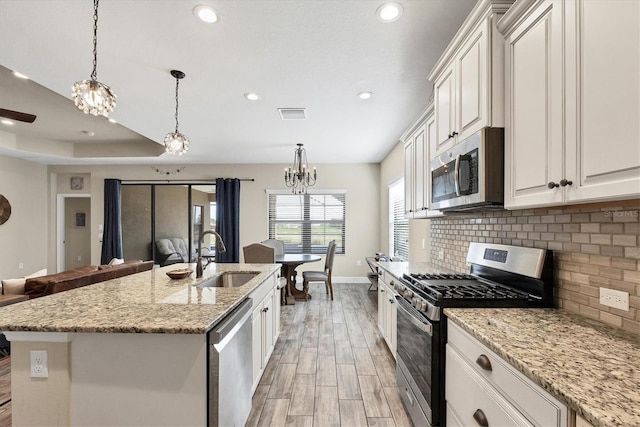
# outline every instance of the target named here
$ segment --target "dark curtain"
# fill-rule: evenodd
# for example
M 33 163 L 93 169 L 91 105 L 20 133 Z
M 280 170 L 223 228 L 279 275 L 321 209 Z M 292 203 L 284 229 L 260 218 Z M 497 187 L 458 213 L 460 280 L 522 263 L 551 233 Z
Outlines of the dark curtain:
M 226 252 L 218 254 L 216 254 L 216 262 L 239 263 L 239 221 L 240 199 L 240 179 L 218 178 L 216 181 L 216 230 L 221 237 L 226 247 Z
M 105 179 L 104 192 L 104 225 L 101 258 L 101 264 L 108 264 L 112 258 L 123 258 L 121 223 L 121 181 L 116 179 Z

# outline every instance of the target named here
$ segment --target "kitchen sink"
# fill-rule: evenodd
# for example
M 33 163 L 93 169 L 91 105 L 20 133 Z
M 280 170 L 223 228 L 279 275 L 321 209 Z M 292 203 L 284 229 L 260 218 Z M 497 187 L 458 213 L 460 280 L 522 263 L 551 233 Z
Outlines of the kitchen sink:
M 197 285 L 199 287 L 237 287 L 242 286 L 248 282 L 259 274 L 259 272 L 225 272 L 212 277 L 211 277 Z

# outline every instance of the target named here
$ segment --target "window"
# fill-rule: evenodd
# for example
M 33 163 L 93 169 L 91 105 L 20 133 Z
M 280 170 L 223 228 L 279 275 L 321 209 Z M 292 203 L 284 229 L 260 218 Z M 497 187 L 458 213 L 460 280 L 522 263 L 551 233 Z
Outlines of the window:
M 389 185 L 389 254 L 394 257 L 402 258 L 402 260 L 408 261 L 409 257 L 409 221 L 404 216 L 404 179 L 401 179 Z
M 330 240 L 336 240 L 336 253 L 345 254 L 345 191 L 337 191 L 311 192 L 307 194 L 295 194 L 281 192 L 274 190 L 268 190 L 268 216 L 269 238 L 277 239 L 285 242 L 285 253 L 306 253 L 325 254 Z

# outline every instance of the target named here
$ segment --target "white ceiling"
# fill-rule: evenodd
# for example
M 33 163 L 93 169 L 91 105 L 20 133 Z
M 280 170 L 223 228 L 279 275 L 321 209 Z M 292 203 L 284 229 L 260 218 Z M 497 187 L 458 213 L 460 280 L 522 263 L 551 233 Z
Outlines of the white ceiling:
M 183 163 L 290 163 L 296 143 L 304 143 L 311 163 L 381 162 L 403 132 L 428 104 L 433 85 L 425 78 L 477 0 L 400 0 L 405 12 L 397 22 L 381 23 L 374 14 L 382 0 L 104 0 L 100 3 L 98 38 L 98 80 L 110 86 L 118 96 L 117 106 L 109 116 L 117 120 L 118 126 L 80 112 L 69 98 L 73 82 L 90 78 L 92 63 L 92 0 L 0 0 L 0 67 L 0 96 L 0 108 L 38 114 L 35 124 L 0 125 L 0 154 L 28 158 L 48 164 Z M 191 139 L 191 150 L 181 158 L 163 153 L 161 143 L 166 133 L 175 130 L 175 80 L 168 72 L 176 68 L 187 74 L 180 84 L 179 130 Z M 205 24 L 195 19 L 192 10 L 198 4 L 210 4 L 221 16 L 217 24 Z M 307 120 L 281 121 L 278 108 L 306 108 Z M 8 70 L 17 70 L 29 76 L 34 82 L 17 80 Z M 257 92 L 262 99 L 252 104 L 242 96 L 248 92 Z M 375 97 L 364 102 L 355 95 L 362 91 L 372 91 Z M 93 131 L 93 138 L 82 134 L 82 130 Z

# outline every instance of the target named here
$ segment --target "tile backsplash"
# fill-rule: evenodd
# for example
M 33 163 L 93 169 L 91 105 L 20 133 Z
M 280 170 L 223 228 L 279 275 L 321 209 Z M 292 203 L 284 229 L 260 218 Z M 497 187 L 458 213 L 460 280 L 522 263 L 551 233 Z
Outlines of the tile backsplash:
M 556 306 L 635 333 L 640 334 L 640 200 L 525 210 L 505 210 L 449 215 L 431 220 L 431 263 L 460 272 L 467 272 L 466 254 L 470 242 L 484 242 L 550 249 L 554 251 L 554 262 L 556 294 Z M 629 293 L 630 311 L 623 311 L 599 304 L 599 287 L 609 288 Z

